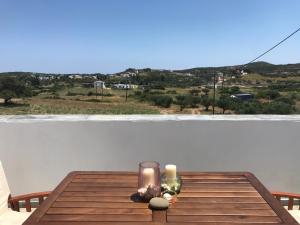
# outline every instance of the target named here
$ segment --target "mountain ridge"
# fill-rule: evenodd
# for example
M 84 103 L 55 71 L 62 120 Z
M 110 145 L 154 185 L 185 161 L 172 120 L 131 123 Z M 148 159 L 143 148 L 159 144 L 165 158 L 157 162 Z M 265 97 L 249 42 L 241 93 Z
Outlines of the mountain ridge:
M 192 68 L 175 70 L 165 69 L 159 69 L 145 68 L 139 69 L 133 68 L 129 68 L 123 71 L 111 74 L 97 73 L 52 73 L 32 72 L 18 71 L 4 72 L 0 72 L 0 76 L 5 76 L 5 75 L 9 76 L 24 75 L 41 75 L 39 76 L 48 75 L 65 76 L 72 75 L 76 74 L 89 76 L 98 75 L 113 75 L 132 72 L 136 71 L 141 72 L 149 72 L 154 71 L 184 73 L 193 73 L 201 71 L 205 71 L 206 73 L 210 73 L 218 71 L 226 73 L 227 71 L 238 70 L 243 70 L 247 72 L 254 73 L 258 73 L 264 75 L 276 75 L 284 74 L 286 75 L 295 73 L 300 75 L 300 63 L 278 64 L 274 64 L 267 62 L 263 61 L 259 61 L 244 65 L 221 66 L 215 67 L 196 67 Z

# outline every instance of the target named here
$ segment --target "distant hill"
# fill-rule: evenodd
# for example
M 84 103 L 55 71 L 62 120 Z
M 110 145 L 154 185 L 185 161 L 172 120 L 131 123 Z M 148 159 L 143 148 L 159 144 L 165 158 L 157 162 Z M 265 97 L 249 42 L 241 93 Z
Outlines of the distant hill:
M 248 70 L 251 72 L 260 73 L 258 74 L 277 75 L 286 75 L 299 74 L 300 76 L 300 63 L 296 64 L 290 64 L 280 65 L 276 65 L 265 62 L 256 62 L 254 63 L 248 64 L 246 68 Z
M 266 62 L 260 61 L 261 62 L 256 62 L 246 65 L 248 66 L 238 65 L 231 66 L 213 67 L 200 67 L 181 70 L 166 70 L 160 69 L 162 70 L 153 69 L 149 68 L 141 69 L 130 68 L 122 72 L 116 73 L 118 75 L 125 73 L 136 73 L 138 72 L 147 73 L 155 71 L 159 71 L 168 74 L 176 73 L 185 74 L 191 74 L 200 76 L 211 75 L 215 72 L 222 72 L 229 75 L 234 74 L 238 71 L 244 70 L 245 72 L 252 73 L 257 73 L 262 75 L 275 76 L 287 76 L 300 75 L 300 63 L 294 64 L 287 64 L 277 65 Z M 36 73 L 30 72 L 2 72 L 0 75 L 9 76 L 34 75 L 43 76 L 55 75 L 53 76 L 67 76 L 72 74 Z M 84 76 L 103 75 L 105 74 L 97 73 L 91 74 L 80 74 Z
M 277 65 L 266 62 L 260 61 L 261 62 L 256 62 L 249 64 L 245 66 L 241 65 L 230 66 L 216 67 L 204 67 L 194 68 L 183 70 L 177 70 L 177 72 L 194 73 L 208 72 L 210 73 L 214 71 L 219 71 L 225 73 L 230 73 L 233 71 L 239 70 L 243 70 L 247 72 L 256 73 L 264 75 L 271 75 L 269 76 L 278 75 L 300 75 L 300 63 L 294 64 L 287 64 Z
M 249 73 L 258 73 L 262 75 L 274 76 L 279 75 L 300 75 L 300 63 L 292 64 L 277 65 L 266 62 L 253 62 L 255 63 L 251 63 L 246 66 L 240 65 L 233 66 L 213 67 L 201 67 L 183 70 L 177 70 L 177 72 L 181 72 L 197 74 L 202 73 L 211 73 L 214 71 L 219 71 L 225 73 L 232 73 L 235 71 L 239 70 L 243 70 Z

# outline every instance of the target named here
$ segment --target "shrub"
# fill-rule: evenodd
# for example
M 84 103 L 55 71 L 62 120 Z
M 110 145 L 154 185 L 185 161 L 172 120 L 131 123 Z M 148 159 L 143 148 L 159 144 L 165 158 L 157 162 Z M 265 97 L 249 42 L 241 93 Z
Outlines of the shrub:
M 294 110 L 293 106 L 290 104 L 283 102 L 277 101 L 275 101 L 268 104 L 265 104 L 263 109 L 263 113 L 266 114 L 291 114 Z
M 177 94 L 177 91 L 175 90 L 169 90 L 165 93 L 170 94 Z
M 154 95 L 161 95 L 166 94 L 162 91 L 155 90 L 151 90 L 149 93 L 149 94 Z
M 263 90 L 258 92 L 257 95 L 258 98 L 263 98 L 272 99 L 272 100 L 277 98 L 280 97 L 280 93 L 276 90 L 272 90 L 268 89 L 267 90 Z
M 176 96 L 176 104 L 180 105 L 180 109 L 183 110 L 185 108 L 190 107 L 194 108 L 197 107 L 197 103 L 198 105 L 201 101 L 201 98 L 199 97 L 188 95 L 180 95 Z
M 162 85 L 151 85 L 150 88 L 153 89 L 161 90 L 165 90 L 165 87 Z
M 154 95 L 150 97 L 150 99 L 156 106 L 160 106 L 165 108 L 169 108 L 173 102 L 173 98 L 169 96 Z
M 68 91 L 66 95 L 67 96 L 72 96 L 83 95 L 81 93 L 77 93 L 69 91 Z
M 87 94 L 87 96 L 95 96 L 96 94 L 96 93 L 95 93 L 91 91 L 90 90 Z M 103 93 L 103 96 L 109 97 L 114 95 L 110 93 L 109 93 Z M 100 93 L 98 93 L 97 92 L 97 96 L 102 96 L 102 95 L 101 91 Z
M 248 101 L 246 102 L 236 101 L 234 105 L 234 107 L 235 113 L 240 114 L 260 114 L 262 111 L 263 106 L 262 105 L 260 102 L 256 101 Z
M 296 103 L 293 98 L 289 97 L 291 98 L 287 97 L 280 97 L 278 98 L 274 101 L 279 102 L 285 103 L 291 105 L 295 105 Z
M 202 90 L 197 89 L 193 89 L 189 91 L 191 95 L 196 96 L 198 96 L 201 91 Z

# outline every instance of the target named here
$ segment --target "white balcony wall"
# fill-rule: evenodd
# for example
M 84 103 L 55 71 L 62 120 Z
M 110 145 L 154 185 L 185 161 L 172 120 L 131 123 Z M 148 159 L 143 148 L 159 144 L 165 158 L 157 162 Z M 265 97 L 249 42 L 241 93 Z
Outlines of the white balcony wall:
M 167 163 L 175 163 L 181 171 L 249 171 L 254 173 L 269 189 L 296 192 L 300 192 L 299 160 L 300 156 L 300 117 L 230 117 L 224 118 L 198 117 L 82 117 L 57 117 L 49 118 L 45 117 L 37 118 L 0 117 L 0 158 L 3 163 L 10 186 L 13 194 L 18 194 L 37 191 L 52 190 L 70 171 L 79 170 L 122 170 L 137 171 L 139 161 L 148 160 L 159 161 L 162 166 Z

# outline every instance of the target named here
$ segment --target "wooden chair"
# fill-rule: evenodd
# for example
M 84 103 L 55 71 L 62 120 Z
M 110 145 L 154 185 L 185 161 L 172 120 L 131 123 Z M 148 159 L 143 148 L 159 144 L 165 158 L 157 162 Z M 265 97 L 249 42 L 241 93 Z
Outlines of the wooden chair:
M 11 197 L 10 192 L 10 191 L 1 161 L 0 162 L 0 224 L 11 225 L 21 225 L 28 217 L 29 216 L 32 209 L 32 204 L 31 200 L 34 199 L 38 199 L 37 203 L 39 203 L 37 205 L 41 204 L 44 200 L 49 194 L 51 192 L 44 192 L 28 194 L 14 197 Z M 26 210 L 26 212 L 20 212 L 21 204 L 19 203 L 24 202 Z
M 300 194 L 291 193 L 283 192 L 272 192 L 273 196 L 278 200 L 281 202 L 282 200 L 282 198 L 286 198 L 288 201 L 288 210 L 293 210 L 294 205 L 295 201 L 296 200 L 300 201 Z M 299 208 L 298 208 L 300 211 L 300 204 L 298 203 L 299 204 Z
M 287 208 L 290 214 L 300 223 L 300 194 L 289 193 L 285 192 L 272 192 L 273 196 L 282 203 L 284 201 L 282 200 L 287 200 Z M 295 203 L 297 201 L 298 201 L 298 205 L 297 209 L 294 209 Z

